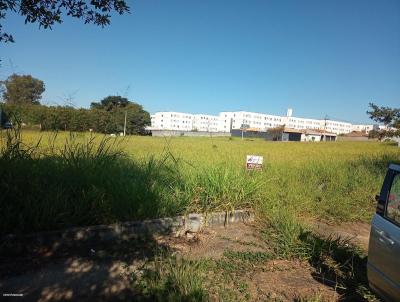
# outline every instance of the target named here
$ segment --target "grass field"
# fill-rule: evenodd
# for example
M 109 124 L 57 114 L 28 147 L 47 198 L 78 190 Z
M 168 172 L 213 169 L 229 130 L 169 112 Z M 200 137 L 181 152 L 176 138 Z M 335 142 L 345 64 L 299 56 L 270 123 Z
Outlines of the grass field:
M 1 144 L 0 172 L 1 208 L 1 233 L 36 231 L 61 228 L 69 226 L 105 223 L 173 215 L 197 211 L 229 210 L 250 207 L 260 212 L 274 213 L 299 217 L 346 221 L 359 220 L 369 221 L 375 207 L 374 195 L 379 191 L 388 162 L 400 161 L 400 149 L 389 143 L 368 142 L 300 143 L 269 142 L 262 140 L 242 140 L 235 138 L 199 138 L 179 137 L 167 138 L 145 137 L 105 138 L 101 135 L 58 133 L 59 134 L 24 131 L 18 134 L 8 133 L 3 130 Z M 264 167 L 262 171 L 245 171 L 245 158 L 247 154 L 264 155 Z
M 375 209 L 374 195 L 379 192 L 388 162 L 400 162 L 400 149 L 391 143 L 363 142 L 297 143 L 269 142 L 262 140 L 242 140 L 234 138 L 199 138 L 177 137 L 169 138 L 137 137 L 113 138 L 82 133 L 10 132 L 2 131 L 0 145 L 0 234 L 24 234 L 73 226 L 101 224 L 182 214 L 190 212 L 224 211 L 251 207 L 256 211 L 260 236 L 270 248 L 264 253 L 240 253 L 228 250 L 222 260 L 198 260 L 190 262 L 167 255 L 148 262 L 147 273 L 137 278 L 132 286 L 150 300 L 165 301 L 209 301 L 210 285 L 205 277 L 210 273 L 218 277 L 215 286 L 222 289 L 216 293 L 220 300 L 235 301 L 250 300 L 246 280 L 238 277 L 251 260 L 251 267 L 264 266 L 269 259 L 306 260 L 321 276 L 326 276 L 342 289 L 341 297 L 359 301 L 377 301 L 369 290 L 365 271 L 366 255 L 356 247 L 336 238 L 323 238 L 312 232 L 308 223 L 316 219 L 329 220 L 334 222 L 353 221 L 369 221 Z M 245 171 L 245 158 L 247 154 L 264 155 L 264 167 L 262 171 Z M 229 290 L 222 285 L 232 282 Z M 312 301 L 322 300 L 316 296 Z

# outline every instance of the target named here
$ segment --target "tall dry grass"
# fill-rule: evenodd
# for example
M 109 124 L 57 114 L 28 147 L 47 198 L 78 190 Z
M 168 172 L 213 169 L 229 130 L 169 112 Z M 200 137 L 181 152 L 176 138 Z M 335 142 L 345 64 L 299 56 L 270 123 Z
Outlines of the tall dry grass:
M 252 207 L 260 213 L 270 213 L 269 217 L 277 217 L 283 212 L 293 213 L 298 217 L 337 220 L 369 220 L 375 208 L 374 195 L 379 191 L 388 163 L 399 161 L 399 149 L 389 144 L 361 142 L 313 143 L 286 143 L 220 138 L 163 138 L 141 137 L 112 138 L 89 134 L 47 133 L 9 130 L 1 132 L 0 151 L 0 229 L 0 233 L 30 232 L 55 229 L 71 226 L 110 223 L 121 221 L 177 215 L 187 212 L 202 212 Z M 246 154 L 258 154 L 264 156 L 265 165 L 262 171 L 246 171 L 244 167 Z

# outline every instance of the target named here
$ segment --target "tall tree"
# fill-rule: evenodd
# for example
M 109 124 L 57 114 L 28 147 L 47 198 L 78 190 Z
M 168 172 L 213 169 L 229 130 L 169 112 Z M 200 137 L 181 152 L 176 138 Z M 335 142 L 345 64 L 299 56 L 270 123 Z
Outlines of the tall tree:
M 383 123 L 387 126 L 392 127 L 399 129 L 400 129 L 400 108 L 393 108 L 381 106 L 377 106 L 377 105 L 373 103 L 369 103 L 370 110 L 366 112 L 370 117 L 373 120 L 377 122 Z
M 90 106 L 91 106 L 92 109 L 97 109 L 109 111 L 114 111 L 118 109 L 126 107 L 129 103 L 128 99 L 120 96 L 108 96 L 103 99 L 99 102 L 92 102 Z
M 98 102 L 91 102 L 91 109 L 95 111 L 105 111 L 111 113 L 111 116 L 107 128 L 106 132 L 122 132 L 125 121 L 125 114 L 127 118 L 126 129 L 127 134 L 145 134 L 145 127 L 150 124 L 150 114 L 144 110 L 142 106 L 134 102 L 129 101 L 128 99 L 120 96 L 109 96 Z
M 3 95 L 3 97 L 6 103 L 21 104 L 27 105 L 28 104 L 40 104 L 40 100 L 45 89 L 44 82 L 29 75 L 21 75 L 13 74 L 4 81 L 3 84 L 5 88 Z
M 62 23 L 62 19 L 63 15 L 67 15 L 79 19 L 83 20 L 85 24 L 90 23 L 104 27 L 110 23 L 111 13 L 115 12 L 121 15 L 129 11 L 129 7 L 125 0 L 92 0 L 88 1 L 78 0 L 0 0 L 0 20 L 6 18 L 7 12 L 17 13 L 25 18 L 25 23 L 38 23 L 39 27 L 50 28 L 56 23 Z M 12 35 L 3 31 L 0 22 L 0 42 L 15 42 Z

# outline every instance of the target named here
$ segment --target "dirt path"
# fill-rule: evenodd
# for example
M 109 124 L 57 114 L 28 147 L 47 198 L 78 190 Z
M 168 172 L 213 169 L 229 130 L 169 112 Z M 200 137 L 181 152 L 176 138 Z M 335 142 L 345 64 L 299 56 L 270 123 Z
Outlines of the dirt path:
M 265 241 L 261 239 L 258 231 L 252 226 L 239 223 L 228 227 L 217 227 L 206 229 L 200 234 L 193 237 L 183 238 L 175 238 L 171 236 L 161 236 L 147 239 L 125 245 L 93 247 L 83 247 L 69 254 L 44 259 L 2 258 L 0 264 L 0 294 L 23 294 L 23 298 L 19 298 L 18 301 L 116 301 L 137 300 L 139 294 L 134 292 L 131 285 L 130 272 L 135 272 L 147 261 L 152 259 L 156 250 L 167 248 L 178 254 L 191 259 L 209 258 L 220 259 L 226 251 L 253 252 L 262 252 L 268 250 Z M 243 273 L 245 277 L 252 300 L 292 301 L 307 298 L 319 298 L 325 301 L 334 301 L 338 299 L 338 295 L 333 288 L 325 284 L 318 277 L 318 272 L 306 262 L 278 260 L 268 260 L 261 265 Z M 316 231 L 324 235 L 334 234 L 351 238 L 365 248 L 368 241 L 367 225 L 352 224 L 333 227 L 319 222 L 316 226 Z M 16 301 L 16 297 L 9 297 L 9 301 Z

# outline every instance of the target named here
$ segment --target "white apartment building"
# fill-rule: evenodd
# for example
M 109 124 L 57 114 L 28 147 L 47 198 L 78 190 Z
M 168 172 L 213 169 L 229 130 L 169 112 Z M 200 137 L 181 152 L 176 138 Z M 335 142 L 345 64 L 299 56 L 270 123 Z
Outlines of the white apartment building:
M 230 132 L 231 129 L 240 129 L 244 124 L 246 127 L 259 129 L 261 131 L 265 131 L 269 128 L 273 128 L 278 127 L 285 124 L 285 117 L 278 116 L 251 112 L 241 111 L 237 111 L 233 112 L 222 112 L 219 114 L 220 124 L 220 131 L 225 132 Z
M 367 134 L 372 130 L 378 130 L 376 131 L 383 130 L 388 130 L 392 129 L 383 125 L 374 124 L 376 125 L 359 124 L 355 124 L 353 125 L 352 126 L 352 131 L 357 131 L 364 132 Z
M 158 112 L 151 116 L 151 125 L 150 130 L 164 130 L 187 131 L 194 131 L 217 132 L 218 130 L 219 120 L 218 116 L 207 115 L 203 114 L 192 114 L 176 112 Z
M 218 132 L 219 122 L 219 117 L 217 116 L 200 114 L 196 114 L 194 115 L 193 116 L 193 123 L 192 130 L 195 131 L 216 132 Z
M 227 111 L 221 112 L 218 116 L 199 114 L 193 114 L 173 112 L 159 112 L 151 116 L 151 129 L 158 130 L 202 131 L 211 132 L 231 132 L 232 129 L 241 129 L 243 126 L 264 131 L 270 128 L 276 128 L 284 125 L 289 128 L 304 130 L 309 129 L 316 129 L 338 134 L 345 134 L 354 131 L 369 131 L 378 125 L 352 125 L 351 123 L 326 119 L 313 119 L 296 117 L 292 116 L 293 110 L 289 108 L 286 116 L 282 116 L 259 113 L 243 111 Z
M 292 116 L 292 109 L 288 109 L 288 112 L 286 116 L 280 116 L 257 113 L 240 111 L 236 112 L 221 112 L 219 116 L 221 121 L 221 131 L 228 132 L 232 129 L 240 129 L 243 124 L 251 128 L 255 128 L 265 132 L 268 128 L 273 128 L 285 125 L 285 127 L 296 129 L 316 129 L 323 130 L 337 134 L 344 133 L 348 133 L 352 131 L 352 124 L 344 122 L 329 120 L 325 120 L 302 118 Z
M 352 128 L 351 130 L 352 125 L 351 123 L 338 121 L 330 120 L 323 120 L 323 123 L 320 129 L 325 130 L 328 132 L 334 133 L 337 134 L 344 134 L 352 132 Z
M 191 114 L 175 112 L 158 112 L 151 116 L 151 129 L 162 129 L 175 130 L 188 131 L 192 131 L 193 127 L 193 115 Z

